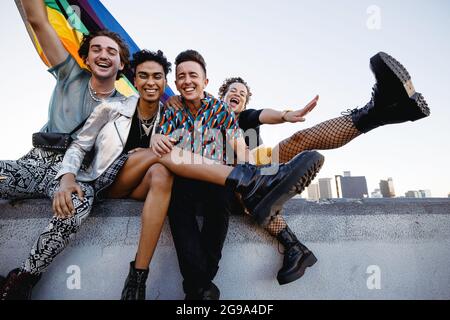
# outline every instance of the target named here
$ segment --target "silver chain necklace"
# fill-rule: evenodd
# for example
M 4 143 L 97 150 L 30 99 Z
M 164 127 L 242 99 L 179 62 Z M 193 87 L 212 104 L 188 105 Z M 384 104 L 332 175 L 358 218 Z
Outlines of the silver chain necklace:
M 112 96 L 116 91 L 115 86 L 111 91 L 99 93 L 93 89 L 92 85 L 91 84 L 91 80 L 90 78 L 88 85 L 88 90 L 91 97 L 94 101 L 99 102 L 104 102 L 106 98 L 108 98 Z M 97 97 L 97 94 L 107 95 L 107 97 L 105 98 L 101 98 Z

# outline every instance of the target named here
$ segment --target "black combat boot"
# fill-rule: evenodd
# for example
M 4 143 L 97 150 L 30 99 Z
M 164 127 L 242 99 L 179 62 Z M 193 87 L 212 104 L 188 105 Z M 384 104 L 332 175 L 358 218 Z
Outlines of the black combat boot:
M 365 133 L 377 127 L 388 124 L 400 123 L 408 121 L 414 121 L 429 116 L 430 111 L 426 102 L 421 93 L 416 92 L 412 84 L 410 75 L 402 64 L 386 53 L 381 52 L 370 58 L 370 67 L 377 81 L 373 88 L 372 99 L 366 106 L 360 109 L 349 110 L 353 122 L 355 126 L 360 132 Z
M 271 165 L 261 166 L 257 166 L 246 164 L 236 166 L 227 178 L 226 183 L 226 187 L 238 193 L 247 212 L 253 216 L 260 225 L 265 225 L 270 221 L 270 217 L 276 214 L 281 210 L 284 203 L 295 195 L 301 193 L 304 189 L 314 178 L 322 166 L 324 161 L 324 157 L 316 151 L 304 151 L 285 164 L 280 164 L 277 172 L 268 176 L 266 171 Z
M 287 225 L 277 236 L 278 241 L 284 246 L 285 250 L 282 268 L 278 271 L 277 279 L 280 285 L 286 284 L 294 281 L 303 276 L 306 268 L 314 265 L 317 261 L 317 259 L 311 251 L 298 240 L 290 228 Z
M 135 263 L 133 260 L 130 265 L 129 273 L 125 282 L 124 287 L 122 291 L 121 300 L 145 300 L 146 288 L 146 281 L 148 276 L 149 270 L 140 270 L 135 268 Z
M 185 300 L 219 300 L 220 298 L 220 291 L 218 287 L 215 284 L 211 282 L 210 286 L 206 289 L 202 288 L 200 288 L 191 292 L 188 292 L 185 297 Z
M 30 300 L 33 287 L 37 284 L 41 277 L 41 275 L 35 275 L 17 268 L 9 272 L 0 289 L 0 300 Z

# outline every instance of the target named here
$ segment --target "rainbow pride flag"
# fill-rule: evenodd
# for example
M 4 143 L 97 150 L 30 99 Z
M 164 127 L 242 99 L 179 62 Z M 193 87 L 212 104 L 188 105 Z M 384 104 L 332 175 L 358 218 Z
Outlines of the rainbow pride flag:
M 66 49 L 77 61 L 81 67 L 86 68 L 83 62 L 78 55 L 78 51 L 83 35 L 92 32 L 103 29 L 107 29 L 117 33 L 123 38 L 129 47 L 131 55 L 140 50 L 138 46 L 112 15 L 103 5 L 99 0 L 45 0 L 48 16 L 50 22 L 56 31 L 61 41 Z M 30 24 L 26 22 L 25 14 L 21 4 L 20 0 L 14 0 L 17 6 L 24 22 L 31 39 L 39 55 L 46 65 L 50 66 L 41 48 L 33 30 Z M 136 92 L 131 75 L 123 76 L 116 83 L 117 90 L 128 97 Z M 173 91 L 167 86 L 161 101 L 165 102 L 168 97 L 174 95 Z

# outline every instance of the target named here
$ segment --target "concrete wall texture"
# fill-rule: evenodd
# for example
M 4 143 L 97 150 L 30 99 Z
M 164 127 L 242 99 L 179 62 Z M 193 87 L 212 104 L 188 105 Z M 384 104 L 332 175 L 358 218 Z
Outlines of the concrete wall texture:
M 302 278 L 290 284 L 279 286 L 276 280 L 276 274 L 282 263 L 282 256 L 277 249 L 277 242 L 247 217 L 232 216 L 219 272 L 215 280 L 221 291 L 221 299 L 286 299 L 290 300 L 319 299 L 450 299 L 450 199 L 392 199 L 334 200 L 315 203 L 296 198 L 286 205 L 285 215 L 289 225 L 297 234 L 300 240 L 313 250 L 319 261 L 316 265 L 308 269 Z M 119 299 L 122 287 L 128 271 L 129 263 L 134 257 L 139 237 L 141 203 L 132 201 L 116 201 L 112 200 L 98 205 L 66 250 L 54 261 L 33 292 L 33 299 Z M 47 223 L 51 214 L 49 200 L 26 200 L 17 202 L 0 201 L 0 273 L 4 275 L 11 269 L 19 266 L 27 255 L 38 234 Z M 179 269 L 170 231 L 166 223 L 151 266 L 147 289 L 147 299 L 183 299 Z

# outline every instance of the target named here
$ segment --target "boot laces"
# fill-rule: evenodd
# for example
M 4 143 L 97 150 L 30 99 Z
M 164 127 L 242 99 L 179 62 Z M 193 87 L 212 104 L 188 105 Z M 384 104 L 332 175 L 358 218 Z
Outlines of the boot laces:
M 278 252 L 282 255 L 284 255 L 286 251 L 286 249 L 283 251 L 280 250 L 280 242 L 277 243 L 277 248 Z
M 136 277 L 136 279 L 135 279 L 138 284 L 142 284 L 144 282 L 145 274 L 144 272 L 137 272 Z
M 373 103 L 375 102 L 376 96 L 378 93 L 379 89 L 377 84 L 374 84 L 372 88 L 371 97 L 371 101 L 369 102 Z
M 355 108 L 353 109 L 348 109 L 342 112 L 341 113 L 342 116 L 350 116 L 356 113 L 359 109 L 360 108 Z
M 278 242 L 278 246 L 277 248 L 279 253 L 283 255 L 292 256 L 294 254 L 294 250 L 290 250 L 294 247 L 298 245 L 301 250 L 301 246 L 300 243 L 294 242 L 288 244 L 288 246 L 284 247 L 284 251 L 281 251 L 280 248 L 280 242 Z
M 127 287 L 126 296 L 129 298 L 133 298 L 139 296 L 143 296 L 145 293 L 145 283 L 141 283 L 142 278 L 138 276 L 134 276 L 130 278 L 130 280 L 127 285 Z
M 288 249 L 286 255 L 289 259 L 291 258 L 298 253 L 296 252 L 298 251 L 292 249 L 296 246 L 291 246 L 293 247 L 289 248 L 289 251 Z M 302 251 L 300 246 L 299 245 L 300 252 L 304 253 L 303 252 L 303 249 Z
M 360 109 L 361 108 L 357 107 L 353 109 L 348 109 L 342 112 L 341 113 L 342 116 L 350 116 L 358 112 Z M 374 84 L 372 88 L 371 97 L 371 99 L 369 103 L 367 104 L 369 105 L 374 103 L 376 94 L 377 94 L 378 88 L 377 84 Z

